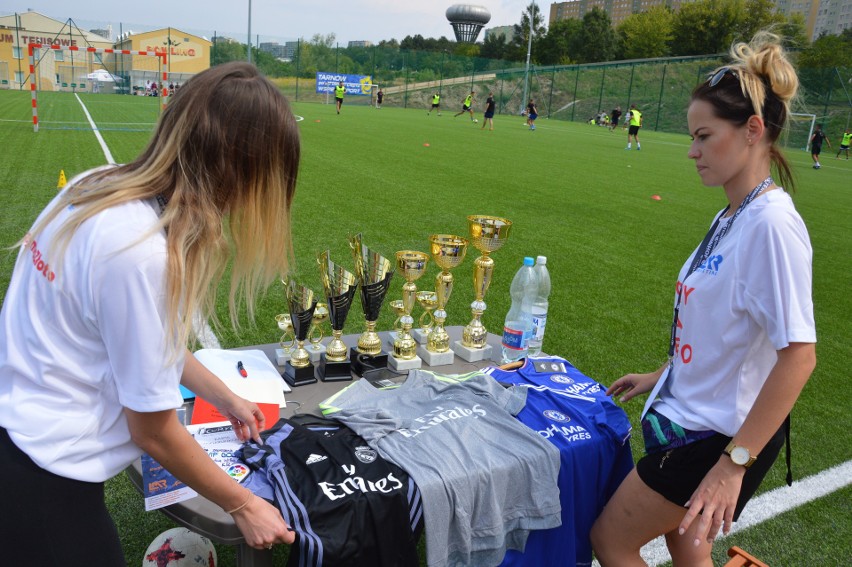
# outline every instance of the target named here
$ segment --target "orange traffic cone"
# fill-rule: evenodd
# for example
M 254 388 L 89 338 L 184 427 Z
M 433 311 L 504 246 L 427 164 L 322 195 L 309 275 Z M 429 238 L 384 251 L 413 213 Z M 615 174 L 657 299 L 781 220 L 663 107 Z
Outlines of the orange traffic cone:
M 64 172 L 64 170 L 60 170 L 59 178 L 58 181 L 57 185 L 57 189 L 62 189 L 67 183 L 66 176 Z

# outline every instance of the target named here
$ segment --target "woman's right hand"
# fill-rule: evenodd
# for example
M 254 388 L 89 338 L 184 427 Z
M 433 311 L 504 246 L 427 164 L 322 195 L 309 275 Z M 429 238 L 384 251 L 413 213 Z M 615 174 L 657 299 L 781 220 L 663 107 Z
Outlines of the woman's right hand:
M 268 549 L 277 544 L 292 544 L 295 539 L 295 534 L 285 522 L 279 510 L 260 497 L 252 496 L 246 506 L 233 513 L 232 516 L 238 528 L 243 535 L 248 545 L 257 549 Z
M 610 396 L 620 396 L 619 401 L 625 402 L 640 394 L 650 392 L 656 384 L 663 372 L 657 371 L 649 373 L 639 374 L 634 373 L 625 375 L 618 379 L 607 389 L 606 394 Z

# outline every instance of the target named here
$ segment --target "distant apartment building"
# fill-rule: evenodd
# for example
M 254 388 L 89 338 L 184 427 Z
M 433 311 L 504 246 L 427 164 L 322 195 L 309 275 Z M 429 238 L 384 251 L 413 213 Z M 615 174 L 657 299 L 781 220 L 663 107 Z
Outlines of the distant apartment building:
M 97 29 L 93 29 L 89 30 L 90 32 L 98 35 L 109 40 L 113 39 L 112 31 L 112 27 L 113 26 L 109 25 L 105 28 Z
M 348 46 L 349 48 L 358 47 L 370 47 L 374 44 L 371 41 L 367 40 L 360 40 L 356 41 L 350 41 L 348 42 Z
M 274 57 L 278 59 L 289 59 L 287 56 L 287 50 L 286 45 L 282 45 L 277 42 L 261 42 L 259 45 L 259 50 L 263 52 L 271 54 Z
M 489 37 L 496 36 L 502 37 L 507 43 L 513 39 L 514 33 L 514 25 L 509 25 L 507 26 L 498 26 L 486 29 L 484 37 L 487 40 Z
M 775 0 L 777 10 L 787 16 L 796 13 L 803 14 L 806 24 L 806 32 L 811 41 L 823 34 L 839 34 L 845 29 L 852 27 L 852 0 Z M 566 2 L 552 3 L 550 7 L 549 25 L 561 19 L 582 19 L 585 14 L 596 7 L 607 13 L 612 21 L 613 27 L 617 26 L 630 15 L 646 11 L 655 6 L 667 6 L 675 11 L 691 0 L 574 0 Z

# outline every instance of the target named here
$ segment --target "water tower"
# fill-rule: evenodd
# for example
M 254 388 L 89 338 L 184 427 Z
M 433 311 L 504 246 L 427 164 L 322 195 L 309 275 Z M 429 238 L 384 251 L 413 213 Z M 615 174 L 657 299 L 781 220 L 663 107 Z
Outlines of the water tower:
M 491 15 L 488 9 L 484 6 L 464 4 L 457 4 L 448 8 L 445 15 L 453 27 L 456 39 L 459 42 L 474 43 L 482 27 L 490 21 Z

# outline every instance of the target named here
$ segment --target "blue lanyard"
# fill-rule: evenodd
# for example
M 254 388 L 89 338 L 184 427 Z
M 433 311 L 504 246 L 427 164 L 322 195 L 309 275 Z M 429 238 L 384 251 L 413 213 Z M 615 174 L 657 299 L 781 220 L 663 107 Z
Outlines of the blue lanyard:
M 682 298 L 683 289 L 686 279 L 700 266 L 704 263 L 721 240 L 728 232 L 736 219 L 749 203 L 753 201 L 760 193 L 773 183 L 772 176 L 768 177 L 750 192 L 742 202 L 728 222 L 717 231 L 721 219 L 729 209 L 730 205 L 719 215 L 702 241 L 681 284 L 674 310 L 670 339 L 670 346 L 667 354 L 672 361 L 675 353 L 676 336 L 680 302 Z

